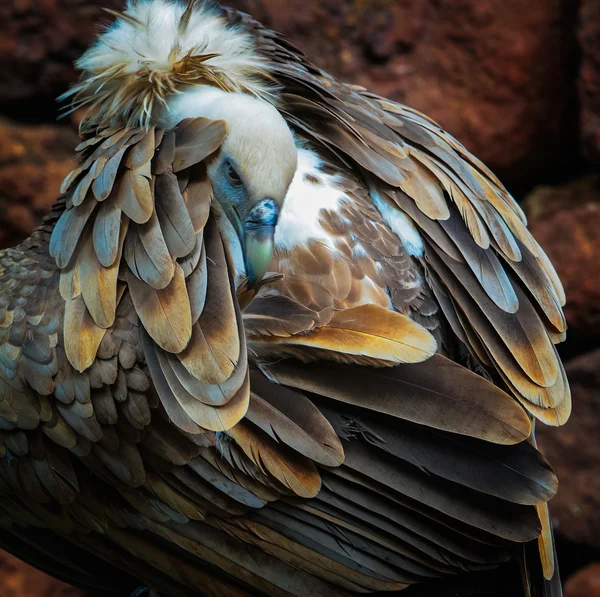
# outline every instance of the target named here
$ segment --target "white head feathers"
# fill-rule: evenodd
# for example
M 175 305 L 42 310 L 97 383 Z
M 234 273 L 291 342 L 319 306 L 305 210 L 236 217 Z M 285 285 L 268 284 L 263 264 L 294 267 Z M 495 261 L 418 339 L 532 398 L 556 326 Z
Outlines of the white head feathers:
M 114 13 L 117 19 L 89 50 L 78 60 L 77 65 L 84 73 L 81 81 L 62 98 L 75 96 L 72 107 L 90 106 L 84 126 L 96 127 L 117 124 L 148 126 L 157 106 L 166 104 L 167 98 L 188 86 L 209 85 L 228 91 L 237 91 L 271 100 L 273 90 L 268 81 L 268 65 L 256 50 L 254 37 L 243 29 L 230 25 L 212 2 L 193 0 L 187 5 L 178 1 L 158 0 L 130 0 L 124 13 Z

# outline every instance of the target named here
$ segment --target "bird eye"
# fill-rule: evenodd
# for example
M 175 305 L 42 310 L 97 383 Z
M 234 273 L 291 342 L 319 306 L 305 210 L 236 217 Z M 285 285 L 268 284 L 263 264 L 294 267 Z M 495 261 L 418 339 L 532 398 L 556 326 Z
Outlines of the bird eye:
M 238 186 L 242 184 L 242 181 L 240 176 L 231 162 L 228 161 L 226 165 L 227 176 L 232 184 Z

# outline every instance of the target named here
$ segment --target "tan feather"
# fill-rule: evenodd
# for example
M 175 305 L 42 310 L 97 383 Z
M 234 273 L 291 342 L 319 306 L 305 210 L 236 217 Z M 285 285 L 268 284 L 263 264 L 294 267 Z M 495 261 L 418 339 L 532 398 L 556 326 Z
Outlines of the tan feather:
M 519 262 L 508 261 L 508 263 L 520 279 L 527 290 L 533 295 L 550 324 L 554 327 L 557 332 L 562 333 L 566 331 L 567 327 L 566 321 L 559 302 L 559 297 L 555 291 L 551 279 L 548 277 L 544 268 L 540 266 L 538 259 L 525 247 L 521 247 L 521 251 L 523 255 L 523 259 Z
M 204 118 L 197 118 L 181 121 L 176 130 L 176 140 L 175 153 L 173 161 L 173 169 L 175 173 L 201 162 L 219 148 L 227 135 L 227 123 L 222 120 L 211 120 Z
M 139 170 L 132 170 L 126 169 L 123 173 L 119 181 L 116 186 L 116 202 L 118 207 L 132 220 L 138 224 L 142 224 L 148 221 L 152 215 L 154 210 L 154 204 L 153 195 L 150 182 Z
M 552 282 L 561 307 L 565 305 L 566 301 L 566 297 L 564 289 L 559 277 L 558 276 L 555 269 L 550 260 L 543 250 L 536 241 L 534 241 L 537 246 L 537 251 L 535 254 L 543 269 Z
M 76 186 L 70 195 L 70 197 L 73 206 L 78 206 L 82 204 L 86 198 L 89 190 L 95 178 L 95 174 L 94 169 L 89 169 L 86 173 L 81 179 Z
M 155 495 L 170 507 L 181 514 L 192 520 L 204 520 L 206 513 L 206 509 L 201 506 L 198 502 L 191 500 L 166 482 L 157 475 L 153 474 L 148 476 L 148 480 L 146 487 Z
M 515 400 L 486 380 L 440 355 L 436 355 L 423 363 L 402 365 L 387 369 L 361 368 L 335 363 L 300 364 L 289 360 L 269 365 L 266 369 L 269 378 L 285 385 L 387 415 L 428 426 L 501 444 L 513 444 L 525 440 L 532 430 L 528 416 Z
M 143 248 L 143 253 L 141 250 L 136 252 L 136 263 L 138 271 L 141 275 L 141 279 L 158 289 L 164 288 L 171 280 L 173 276 L 175 267 L 174 258 L 171 254 L 165 240 L 158 216 L 155 210 L 146 224 L 137 227 L 141 244 L 139 249 Z M 148 265 L 149 274 L 146 274 L 146 266 L 143 265 L 142 257 L 144 253 L 152 263 Z M 154 274 L 155 269 L 158 274 L 158 278 Z
M 278 442 L 282 442 L 308 458 L 325 466 L 339 466 L 343 461 L 344 455 L 342 446 L 332 427 L 314 404 L 300 393 L 270 382 L 263 377 L 254 372 L 251 378 L 252 393 L 246 418 Z
M 65 300 L 73 298 L 81 294 L 79 271 L 77 264 L 73 264 L 62 270 L 60 275 L 59 290 L 61 297 Z
M 108 160 L 98 175 L 94 180 L 92 186 L 92 191 L 95 198 L 99 201 L 104 201 L 111 193 L 116 180 L 119 167 L 124 154 L 126 150 L 126 147 L 124 147 Z
M 198 262 L 195 267 L 186 280 L 187 289 L 190 297 L 190 301 L 193 326 L 197 323 L 199 318 L 203 312 L 206 299 L 208 279 L 207 274 L 207 265 L 205 248 L 201 238 L 196 241 L 202 247 L 200 253 Z
M 186 433 L 188 433 L 192 436 L 198 434 L 203 433 L 203 430 L 192 420 L 179 403 L 166 379 L 157 356 L 157 351 L 160 352 L 146 332 L 142 330 L 142 341 L 144 349 L 144 353 L 150 372 L 155 390 L 165 411 L 169 421 L 176 427 Z
M 277 500 L 282 495 L 277 491 L 269 487 L 238 469 L 232 466 L 213 448 L 201 448 L 202 459 L 209 463 L 215 469 L 225 476 L 231 482 L 251 494 L 252 497 L 238 493 L 237 496 L 243 498 L 243 502 L 252 507 L 260 507 L 266 503 Z M 200 475 L 198 463 L 194 462 L 190 466 Z M 235 492 L 229 490 L 228 495 L 236 496 Z
M 421 211 L 430 218 L 434 220 L 445 220 L 449 218 L 450 214 L 443 192 L 443 188 L 435 177 L 428 169 L 418 163 L 416 170 L 407 173 L 406 180 L 399 187 L 408 195 L 413 199 Z
M 379 360 L 391 363 L 421 362 L 434 354 L 437 348 L 436 342 L 432 335 L 420 325 L 403 315 L 373 304 L 369 304 L 354 308 L 337 312 L 326 326 L 316 328 L 311 333 L 282 338 L 264 336 L 251 338 L 252 343 L 281 344 L 298 347 L 314 348 L 342 355 L 355 355 Z
M 143 138 L 137 143 L 129 149 L 129 153 L 125 162 L 126 167 L 132 170 L 135 170 L 142 167 L 150 161 L 154 155 L 155 149 L 155 127 L 150 127 Z
M 164 133 L 159 146 L 157 147 L 155 156 L 152 167 L 152 172 L 157 175 L 161 174 L 172 168 L 172 165 L 175 153 L 175 145 L 176 141 L 175 132 L 171 130 Z
M 538 539 L 538 543 L 542 564 L 543 575 L 546 580 L 552 580 L 555 572 L 554 549 L 554 541 L 549 511 L 547 502 L 536 506 L 537 511 L 542 525 L 542 532 Z
M 194 272 L 202 259 L 204 242 L 203 233 L 201 232 L 195 235 L 195 243 L 194 248 L 191 253 L 180 259 L 178 261 L 184 273 L 186 279 Z
M 95 218 L 93 229 L 93 244 L 96 255 L 100 263 L 105 267 L 109 267 L 114 264 L 119 252 L 119 237 L 122 226 L 128 226 L 129 219 L 125 217 L 123 218 L 121 210 L 117 207 L 114 195 L 101 205 Z
M 422 151 L 413 153 L 414 157 L 426 166 L 437 178 L 458 208 L 465 222 L 475 241 L 481 248 L 486 249 L 490 246 L 490 240 L 489 235 L 483 221 L 472 205 L 470 201 L 460 188 L 446 172 L 437 165 L 436 161 Z
M 488 295 L 498 307 L 509 313 L 515 313 L 519 307 L 519 303 L 511 282 L 498 258 L 493 251 L 484 250 L 477 246 L 464 224 L 456 217 L 443 221 L 441 225 L 460 251 L 471 270 L 477 278 Z
M 336 586 L 354 592 L 364 592 L 400 590 L 406 588 L 407 584 L 395 583 L 361 573 L 341 564 L 322 554 L 317 554 L 312 550 L 263 524 L 248 520 L 242 521 L 219 521 L 218 525 L 250 545 L 258 545 L 261 549 L 276 559 L 288 562 L 292 565 L 298 566 L 310 573 L 312 578 L 323 579 L 330 582 L 325 586 L 318 587 L 313 594 L 325 597 L 342 597 L 334 587 L 329 594 L 329 587 Z
M 115 318 L 117 303 L 117 280 L 120 260 L 116 258 L 111 266 L 105 267 L 99 262 L 94 250 L 92 237 L 90 235 L 82 247 L 78 259 L 82 295 L 88 310 L 97 326 L 105 329 L 112 326 Z M 118 253 L 125 239 L 126 228 L 124 226 L 120 232 L 120 239 L 117 246 Z
M 211 223 L 207 227 L 204 235 L 207 261 L 207 274 L 208 278 L 205 304 L 202 314 L 194 326 L 192 339 L 188 347 L 180 356 L 181 362 L 194 377 L 203 383 L 212 384 L 222 383 L 231 376 L 240 356 L 240 331 L 236 323 L 236 308 L 234 304 L 234 296 L 233 282 L 230 278 L 231 274 L 221 239 L 215 224 Z
M 168 171 L 156 177 L 155 182 L 155 190 L 156 212 L 163 236 L 170 255 L 176 258 L 180 258 L 186 256 L 194 249 L 196 240 L 194 227 L 184 200 L 179 189 L 177 177 Z
M 66 210 L 61 216 L 52 233 L 49 248 L 50 255 L 54 257 L 59 268 L 65 268 L 70 262 L 84 228 L 97 205 L 95 200 L 84 201 L 82 205 Z
M 403 212 L 407 214 L 424 233 L 435 242 L 436 246 L 443 250 L 447 255 L 456 261 L 463 263 L 464 259 L 457 246 L 451 240 L 439 224 L 425 216 L 417 207 L 412 199 L 402 192 L 388 192 L 387 194 L 390 198 Z
M 205 167 L 201 165 L 192 171 L 192 174 L 183 195 L 195 232 L 200 232 L 205 226 L 209 216 L 213 193 L 211 185 L 206 174 Z
M 562 426 L 567 422 L 571 413 L 571 393 L 564 369 L 561 363 L 561 373 L 555 384 L 550 388 L 542 388 L 532 395 L 528 393 L 523 392 L 522 384 L 516 385 L 503 370 L 498 370 L 506 385 L 519 400 L 524 408 L 543 423 L 549 426 Z M 539 406 L 537 403 L 546 405 L 554 403 L 558 406 Z
M 62 182 L 59 190 L 61 194 L 66 193 L 77 178 L 81 175 L 84 170 L 83 165 L 80 165 L 75 168 L 69 172 Z M 76 152 L 81 150 L 77 148 L 82 148 L 83 143 L 76 147 Z
M 97 326 L 87 309 L 82 295 L 75 298 L 65 300 L 64 343 L 66 356 L 73 367 L 80 372 L 91 366 L 106 330 Z
M 469 201 L 456 185 L 452 183 L 451 188 L 451 196 L 458 208 L 474 240 L 481 248 L 486 249 L 490 247 L 490 237 L 486 227 L 482 219 Z
M 240 357 L 230 377 L 222 383 L 210 384 L 204 383 L 193 377 L 183 365 L 177 356 L 168 357 L 170 364 L 179 381 L 184 388 L 197 399 L 206 404 L 212 406 L 221 406 L 227 403 L 235 396 L 245 379 L 248 365 L 247 360 L 247 350 L 245 342 L 241 346 Z
M 498 333 L 504 343 L 519 365 L 532 381 L 544 387 L 552 386 L 558 376 L 558 365 L 555 351 L 539 318 L 526 298 L 517 286 L 515 290 L 519 299 L 520 309 L 514 316 L 501 310 L 481 291 L 481 287 L 470 271 L 462 265 L 444 257 L 443 253 L 436 250 L 432 244 L 433 251 L 427 251 L 428 258 L 435 264 L 435 268 L 443 277 L 444 282 L 463 309 L 475 302 L 483 315 L 489 322 L 489 333 L 484 323 L 476 329 L 490 350 L 494 350 L 494 344 L 488 341 L 492 334 Z M 474 311 L 469 317 L 477 317 Z
M 152 287 L 158 289 L 165 288 L 172 280 L 176 266 L 166 251 L 166 245 L 158 227 L 146 231 L 146 241 L 152 252 L 152 257 L 159 263 L 157 268 L 141 240 L 137 226 L 131 226 L 126 237 L 124 249 L 124 258 L 132 274 Z M 157 243 L 152 245 L 152 239 L 157 239 Z
M 130 273 L 127 278 L 129 288 L 135 308 L 145 329 L 156 343 L 162 348 L 169 352 L 178 353 L 185 349 L 191 339 L 192 329 L 190 305 L 182 270 L 176 263 L 172 282 L 163 289 L 157 290 L 140 281 Z
M 227 431 L 227 435 L 233 439 L 251 461 L 264 472 L 274 476 L 279 482 L 299 496 L 306 498 L 314 497 L 318 492 L 321 486 L 320 476 L 314 464 L 309 460 L 288 450 L 284 450 L 282 446 L 277 446 L 270 437 L 250 423 L 242 422 Z
M 165 355 L 157 351 L 158 360 L 161 366 L 161 371 L 178 403 L 191 420 L 204 429 L 212 431 L 225 431 L 233 426 L 245 416 L 248 407 L 250 394 L 250 387 L 248 371 L 244 370 L 244 381 L 234 395 L 223 406 L 214 406 L 208 405 L 198 399 L 186 390 L 171 367 Z
M 472 202 L 475 208 L 484 220 L 494 239 L 500 251 L 509 259 L 515 261 L 520 261 L 522 257 L 516 238 L 510 228 L 490 202 Z

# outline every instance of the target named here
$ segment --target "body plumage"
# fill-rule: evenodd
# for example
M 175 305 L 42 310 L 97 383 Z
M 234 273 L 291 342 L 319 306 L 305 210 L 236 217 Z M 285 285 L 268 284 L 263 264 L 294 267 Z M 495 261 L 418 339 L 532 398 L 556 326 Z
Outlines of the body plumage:
M 130 4 L 78 63 L 84 74 L 70 94 L 75 108 L 88 106 L 81 128 L 80 163 L 64 181 L 61 198 L 39 229 L 20 246 L 0 252 L 0 543 L 17 555 L 69 582 L 115 595 L 128 595 L 140 584 L 165 597 L 216 596 L 335 596 L 404 590 L 406 595 L 560 595 L 547 503 L 556 491 L 557 479 L 535 445 L 534 421 L 560 426 L 570 415 L 570 392 L 555 344 L 565 339 L 564 292 L 549 260 L 529 233 L 522 211 L 495 176 L 451 136 L 419 112 L 335 80 L 308 61 L 289 41 L 241 13 L 208 3 L 141 0 Z

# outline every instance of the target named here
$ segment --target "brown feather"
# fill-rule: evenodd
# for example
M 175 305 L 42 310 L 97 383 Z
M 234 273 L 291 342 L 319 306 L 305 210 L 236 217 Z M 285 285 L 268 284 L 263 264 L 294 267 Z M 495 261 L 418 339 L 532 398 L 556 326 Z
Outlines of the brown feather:
M 426 168 L 420 164 L 416 164 L 416 169 L 408 173 L 407 178 L 399 187 L 409 196 L 413 199 L 420 210 L 432 220 L 447 220 L 451 215 L 445 200 L 442 187 L 434 175 Z
M 156 177 L 155 182 L 155 191 L 156 211 L 161 230 L 165 240 L 166 245 L 171 256 L 178 258 L 186 256 L 194 249 L 196 240 L 194 227 L 179 188 L 177 177 L 168 171 Z
M 154 155 L 155 149 L 155 127 L 150 127 L 143 138 L 130 148 L 125 163 L 126 167 L 132 170 L 135 170 L 144 166 L 151 160 Z
M 332 427 L 314 404 L 302 394 L 270 382 L 256 370 L 251 373 L 251 385 L 252 393 L 246 418 L 278 442 L 283 442 L 301 454 L 324 466 L 338 466 L 344 461 L 343 448 Z
M 251 337 L 252 345 L 267 344 L 283 344 L 291 346 L 313 348 L 342 355 L 354 355 L 383 361 L 388 363 L 411 362 L 420 362 L 432 356 L 437 349 L 435 340 L 425 329 L 405 316 L 374 304 L 369 304 L 337 312 L 326 326 L 316 328 L 311 333 L 295 335 L 287 338 L 279 338 L 271 336 Z
M 82 205 L 66 210 L 61 216 L 52 233 L 49 248 L 50 255 L 56 259 L 57 266 L 62 269 L 68 266 L 75 251 L 76 247 L 84 228 L 98 203 L 94 200 L 84 201 Z
M 423 363 L 397 366 L 393 368 L 364 370 L 346 365 L 330 363 L 295 364 L 287 360 L 267 367 L 268 376 L 282 384 L 328 397 L 343 402 L 417 423 L 501 444 L 514 444 L 527 438 L 531 430 L 529 419 L 521 407 L 509 396 L 486 380 L 440 355 L 436 355 Z M 375 394 L 372 390 L 373 386 L 379 388 Z
M 136 223 L 142 224 L 148 221 L 153 213 L 154 209 L 153 195 L 150 182 L 146 176 L 139 170 L 132 170 L 126 169 L 123 173 L 119 181 L 116 186 L 116 191 L 115 200 L 119 208 L 132 220 Z
M 84 371 L 91 366 L 106 330 L 101 328 L 96 325 L 87 309 L 82 296 L 71 299 L 67 299 L 65 303 L 64 336 L 64 341 L 66 356 L 73 367 L 78 371 Z
M 161 366 L 162 373 L 168 383 L 171 392 L 180 406 L 190 419 L 202 428 L 214 431 L 224 431 L 230 428 L 245 416 L 249 404 L 250 390 L 249 376 L 246 369 L 242 383 L 232 397 L 222 406 L 207 405 L 188 392 L 177 377 L 170 365 L 166 357 L 161 351 L 157 351 L 158 360 Z
M 227 435 L 233 439 L 251 461 L 263 471 L 272 475 L 286 487 L 299 496 L 307 498 L 315 496 L 319 491 L 321 484 L 319 473 L 311 461 L 284 448 L 275 444 L 273 440 L 251 423 L 241 422 L 227 431 Z
M 171 130 L 164 133 L 160 143 L 156 150 L 156 152 L 152 166 L 152 172 L 157 175 L 161 174 L 169 169 L 171 169 L 175 151 L 175 142 L 176 144 L 175 132 Z
M 111 193 L 117 177 L 117 175 L 121 161 L 127 148 L 124 147 L 108 160 L 98 175 L 94 180 L 92 184 L 92 191 L 95 198 L 99 201 L 104 201 Z M 80 200 L 84 200 L 82 196 Z M 75 200 L 73 204 L 77 204 Z
M 220 236 L 214 224 L 208 225 L 204 235 L 207 261 L 207 283 L 206 298 L 203 311 L 193 329 L 192 339 L 187 349 L 179 357 L 182 363 L 192 376 L 204 383 L 211 384 L 222 383 L 231 376 L 240 357 L 241 342 L 239 337 L 242 332 L 237 326 L 236 307 L 234 303 L 234 296 L 233 282 L 230 278 L 231 274 Z
M 138 227 L 132 225 L 128 231 L 125 241 L 123 255 L 130 271 L 134 276 L 148 284 L 154 288 L 165 288 L 173 278 L 175 266 L 171 259 L 167 259 L 163 252 L 166 247 L 163 241 L 162 245 L 154 247 L 153 255 L 158 261 L 160 269 L 154 264 L 140 238 L 139 234 Z M 120 276 L 124 279 L 125 275 L 121 271 Z M 150 235 L 146 237 L 147 242 L 151 237 Z
M 479 284 L 464 266 L 448 259 L 432 245 L 434 251 L 426 253 L 428 258 L 435 263 L 435 268 L 443 277 L 444 283 L 449 287 L 463 309 L 470 302 L 476 303 L 494 331 L 499 334 L 509 351 L 514 355 L 519 365 L 532 381 L 544 387 L 552 386 L 558 374 L 558 365 L 554 349 L 543 326 L 528 300 L 519 300 L 520 308 L 514 317 L 501 310 L 481 292 Z M 483 325 L 477 329 L 480 335 L 488 334 Z M 519 296 L 519 288 L 514 288 Z
M 179 403 L 166 379 L 155 351 L 159 350 L 153 343 L 151 339 L 146 332 L 142 332 L 142 342 L 144 349 L 144 353 L 156 392 L 163 408 L 169 421 L 179 429 L 192 435 L 204 432 L 191 418 L 184 410 Z
M 146 224 L 137 227 L 139 234 L 140 244 L 140 248 L 136 253 L 136 263 L 137 269 L 144 281 L 158 289 L 163 289 L 170 283 L 173 277 L 175 268 L 174 259 L 170 252 L 165 240 L 159 219 L 155 210 Z M 142 260 L 145 254 L 151 263 L 145 265 Z M 155 270 L 159 276 L 154 275 Z M 151 273 L 145 274 L 146 270 Z
M 169 352 L 178 353 L 185 349 L 189 342 L 192 334 L 191 314 L 189 300 L 182 271 L 179 265 L 175 264 L 174 276 L 170 284 L 160 291 L 140 281 L 132 274 L 128 274 L 128 285 L 135 308 L 145 329 L 153 339 L 160 347 Z
M 99 262 L 94 250 L 92 237 L 90 235 L 79 250 L 78 263 L 82 295 L 87 308 L 97 326 L 106 329 L 113 325 L 115 318 L 117 303 L 117 279 L 120 262 L 117 258 L 111 266 L 105 267 Z M 124 240 L 126 228 L 122 228 L 118 248 L 122 246 Z
M 458 247 L 466 262 L 488 295 L 499 308 L 509 313 L 515 313 L 519 307 L 519 302 L 511 282 L 498 258 L 492 250 L 485 250 L 478 247 L 464 225 L 454 216 L 441 224 L 448 235 Z
M 205 226 L 209 216 L 211 203 L 213 197 L 212 188 L 203 165 L 200 165 L 190 170 L 191 174 L 189 182 L 183 194 L 194 229 L 196 233 L 200 232 Z
M 128 218 L 122 216 L 121 210 L 117 207 L 114 196 L 104 202 L 100 207 L 94 220 L 93 231 L 93 244 L 96 255 L 101 265 L 105 267 L 109 267 L 113 265 L 117 259 L 119 252 L 119 240 L 121 228 L 128 225 L 129 221 Z
M 172 169 L 175 173 L 192 166 L 202 161 L 219 148 L 227 134 L 227 123 L 221 119 L 215 121 L 203 118 L 183 120 L 176 129 L 176 143 Z

